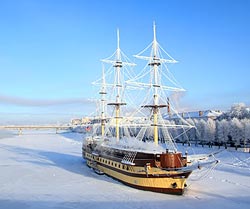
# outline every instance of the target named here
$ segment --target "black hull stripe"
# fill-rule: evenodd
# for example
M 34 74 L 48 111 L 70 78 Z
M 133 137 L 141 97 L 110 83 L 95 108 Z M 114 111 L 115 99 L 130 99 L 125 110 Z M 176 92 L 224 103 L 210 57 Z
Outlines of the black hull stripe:
M 143 172 L 144 173 L 134 173 L 128 172 L 124 170 L 120 169 L 104 164 L 101 163 L 97 161 L 94 161 L 98 163 L 97 164 L 106 168 L 120 173 L 131 177 L 144 178 L 184 178 L 188 178 L 192 171 L 187 171 L 175 174 L 161 174 L 157 175 L 147 174 Z
M 137 158 L 133 161 L 135 161 L 135 165 L 138 166 L 143 166 L 147 163 L 145 162 L 151 162 L 155 160 L 151 158 L 145 159 L 139 159 Z M 121 162 L 123 158 L 121 158 L 110 155 L 101 154 L 99 157 L 100 157 L 114 161 L 119 163 Z

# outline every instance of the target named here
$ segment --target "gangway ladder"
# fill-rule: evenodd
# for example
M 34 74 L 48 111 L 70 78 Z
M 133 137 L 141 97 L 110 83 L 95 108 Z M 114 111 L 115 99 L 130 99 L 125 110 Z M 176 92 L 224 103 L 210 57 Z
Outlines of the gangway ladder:
M 134 161 L 137 154 L 137 152 L 135 151 L 131 151 L 127 153 L 126 153 L 121 162 L 122 163 L 128 165 L 135 165 Z

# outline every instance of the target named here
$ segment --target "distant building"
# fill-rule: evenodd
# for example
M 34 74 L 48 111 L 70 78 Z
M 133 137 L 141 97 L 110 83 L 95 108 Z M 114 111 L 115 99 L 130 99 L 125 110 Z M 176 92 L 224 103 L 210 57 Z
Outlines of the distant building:
M 215 119 L 220 116 L 223 112 L 219 110 L 205 110 L 203 111 L 197 111 L 187 112 L 175 113 L 171 115 L 170 115 L 167 113 L 166 112 L 163 116 L 164 119 L 175 119 L 181 117 L 186 119 L 191 118 L 203 118 L 207 119 L 208 118 Z
M 71 122 L 72 125 L 81 125 L 90 123 L 91 119 L 87 117 L 83 117 L 85 118 L 80 118 L 72 119 Z
M 82 119 L 72 119 L 71 122 L 72 125 L 81 125 L 82 123 Z

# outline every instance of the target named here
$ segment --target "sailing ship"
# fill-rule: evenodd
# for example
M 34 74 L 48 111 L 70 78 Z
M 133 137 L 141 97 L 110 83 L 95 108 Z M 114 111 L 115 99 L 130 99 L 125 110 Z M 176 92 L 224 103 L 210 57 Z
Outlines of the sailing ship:
M 94 125 L 99 128 L 93 128 L 92 134 L 85 137 L 82 148 L 82 156 L 86 161 L 88 166 L 92 168 L 99 174 L 105 174 L 125 184 L 135 188 L 149 191 L 182 195 L 187 185 L 186 181 L 193 170 L 193 166 L 188 166 L 187 153 L 183 153 L 177 150 L 171 130 L 176 129 L 181 129 L 186 131 L 194 127 L 183 119 L 183 126 L 171 124 L 162 118 L 162 110 L 165 108 L 170 116 L 174 109 L 170 103 L 169 97 L 164 93 L 167 92 L 185 91 L 182 87 L 177 86 L 177 81 L 171 76 L 166 76 L 174 86 L 164 86 L 162 76 L 163 71 L 160 67 L 178 62 L 169 55 L 167 59 L 161 57 L 160 49 L 162 49 L 158 43 L 156 37 L 156 27 L 154 23 L 153 30 L 153 40 L 149 47 L 151 50 L 150 56 L 143 56 L 144 50 L 134 57 L 146 60 L 149 70 L 137 76 L 131 78 L 127 81 L 123 81 L 122 68 L 125 66 L 134 66 L 134 64 L 122 59 L 123 54 L 120 48 L 119 31 L 117 33 L 117 49 L 114 54 L 114 59 L 104 59 L 103 62 L 111 64 L 115 74 L 113 87 L 115 100 L 108 103 L 106 98 L 108 83 L 106 85 L 104 69 L 101 81 L 102 86 L 99 93 L 101 96 L 101 106 L 100 123 Z M 141 113 L 149 112 L 148 117 L 144 115 L 139 118 L 133 120 L 134 116 L 130 116 L 130 120 L 124 115 L 122 115 L 122 109 L 126 104 L 122 97 L 124 94 L 126 84 L 134 87 L 132 88 L 145 88 L 151 93 L 144 97 L 141 105 L 139 107 Z M 138 82 L 144 74 L 150 75 L 149 83 Z M 114 110 L 114 115 L 107 116 L 105 109 L 112 106 Z

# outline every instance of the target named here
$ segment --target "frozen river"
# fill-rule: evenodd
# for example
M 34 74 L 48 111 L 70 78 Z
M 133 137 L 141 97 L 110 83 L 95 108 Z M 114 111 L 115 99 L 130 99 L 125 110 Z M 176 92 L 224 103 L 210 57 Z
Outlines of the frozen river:
M 48 209 L 52 208 L 69 209 L 97 208 L 106 209 L 146 209 L 151 208 L 158 209 L 169 208 L 173 209 L 178 208 L 186 209 L 190 208 L 210 208 L 214 209 L 219 208 L 235 208 L 247 209 L 250 205 L 250 153 L 245 153 L 225 150 L 221 152 L 216 156 L 221 162 L 212 170 L 205 168 L 199 171 L 195 171 L 188 180 L 188 188 L 183 196 L 176 196 L 137 190 L 126 186 L 104 175 L 98 175 L 88 168 L 81 156 L 81 147 L 82 135 L 75 133 L 65 133 L 57 134 L 42 131 L 44 132 L 28 132 L 21 136 L 15 135 L 10 132 L 1 132 L 0 143 L 0 208 L 25 209 L 31 208 L 38 209 Z M 193 151 L 198 153 L 215 151 L 210 148 L 192 148 Z

